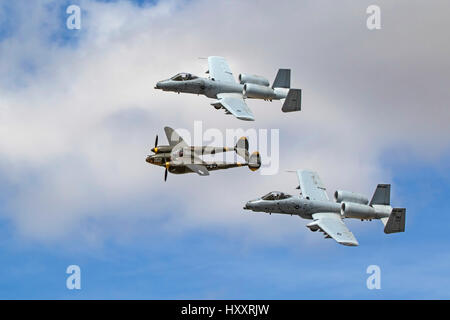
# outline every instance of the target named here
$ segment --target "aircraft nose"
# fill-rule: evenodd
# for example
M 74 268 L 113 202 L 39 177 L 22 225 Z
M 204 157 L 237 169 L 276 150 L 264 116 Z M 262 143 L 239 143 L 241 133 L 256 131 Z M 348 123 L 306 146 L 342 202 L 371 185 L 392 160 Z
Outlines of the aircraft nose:
M 160 80 L 162 81 L 158 81 L 155 86 L 155 89 L 159 89 L 164 90 L 170 88 L 170 81 L 166 80 Z
M 248 201 L 243 208 L 245 210 L 253 210 L 251 209 L 255 208 L 255 204 L 254 206 L 256 200 L 250 200 L 252 201 Z
M 152 157 L 151 156 L 147 156 L 146 161 L 146 162 L 151 163 L 152 163 Z

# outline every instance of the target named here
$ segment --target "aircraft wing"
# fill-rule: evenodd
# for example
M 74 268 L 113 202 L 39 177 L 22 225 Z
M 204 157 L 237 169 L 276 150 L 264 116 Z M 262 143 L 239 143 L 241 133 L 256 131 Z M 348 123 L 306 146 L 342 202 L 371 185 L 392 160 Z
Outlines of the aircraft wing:
M 186 164 L 186 167 L 190 169 L 192 171 L 196 173 L 201 176 L 205 176 L 209 175 L 209 172 L 205 166 L 201 164 Z
M 331 237 L 340 244 L 350 246 L 358 246 L 358 242 L 352 233 L 347 227 L 338 213 L 328 212 L 321 213 L 317 213 L 312 215 L 314 221 L 310 223 L 306 226 L 310 228 L 318 227 L 327 237 Z
M 178 146 L 183 148 L 188 147 L 187 143 L 178 135 L 176 131 L 169 127 L 165 127 L 164 130 L 166 135 L 170 146 L 173 146 L 171 147 L 178 145 Z
M 327 195 L 325 187 L 317 173 L 312 171 L 302 170 L 297 170 L 298 177 L 301 191 L 304 198 L 308 198 L 311 200 L 316 200 L 329 201 L 328 195 Z
M 237 118 L 241 120 L 254 121 L 254 115 L 245 102 L 242 94 L 236 93 L 219 93 L 217 95 L 218 101 L 226 110 L 232 114 Z
M 209 175 L 209 172 L 207 168 L 206 169 L 206 164 L 197 154 L 189 152 L 186 152 L 183 157 L 176 158 L 172 158 L 174 162 L 176 162 L 179 164 L 184 166 L 201 176 L 205 176 Z
M 215 80 L 216 81 L 227 82 L 232 83 L 236 83 L 236 80 L 235 80 L 232 72 L 228 64 L 224 58 L 223 57 L 213 56 L 209 56 L 208 59 L 209 70 L 210 78 Z

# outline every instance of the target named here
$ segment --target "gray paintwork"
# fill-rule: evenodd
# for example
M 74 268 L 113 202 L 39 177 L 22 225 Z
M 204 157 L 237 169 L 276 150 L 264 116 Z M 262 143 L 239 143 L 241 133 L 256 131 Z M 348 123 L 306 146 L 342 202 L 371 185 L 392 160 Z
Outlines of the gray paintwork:
M 338 203 L 327 201 L 309 200 L 301 196 L 292 195 L 277 191 L 272 191 L 273 194 L 282 194 L 288 198 L 283 199 L 267 200 L 261 199 L 265 196 L 247 202 L 244 209 L 261 212 L 286 214 L 293 215 L 297 215 L 305 219 L 313 219 L 311 214 L 323 212 L 329 212 L 340 213 L 341 205 Z M 270 196 L 269 192 L 266 196 Z
M 243 209 L 260 212 L 296 215 L 302 218 L 314 220 L 306 226 L 312 231 L 320 231 L 324 233 L 326 238 L 332 238 L 342 245 L 357 246 L 358 242 L 345 225 L 342 219 L 351 218 L 365 220 L 380 219 L 385 226 L 385 233 L 403 232 L 405 228 L 405 218 L 406 208 L 391 208 L 390 203 L 390 185 L 382 184 L 378 185 L 370 204 L 367 198 L 362 195 L 346 191 L 336 191 L 334 201 L 329 200 L 326 190 L 317 173 L 305 170 L 297 170 L 302 196 L 295 196 L 276 191 L 256 199 L 247 202 Z
M 222 93 L 243 93 L 243 85 L 236 83 L 229 83 L 212 80 L 211 79 L 198 77 L 187 73 L 180 73 L 169 79 L 160 81 L 156 84 L 155 89 L 160 89 L 164 91 L 171 91 L 179 93 L 183 93 L 200 94 L 204 95 L 209 98 L 217 98 L 217 94 Z M 178 76 L 182 76 L 187 74 L 186 78 L 190 80 L 175 80 Z
M 299 111 L 301 108 L 301 89 L 289 89 L 290 83 L 290 69 L 280 69 L 272 87 L 269 87 L 269 82 L 265 78 L 257 76 L 241 74 L 239 77 L 241 83 L 237 83 L 225 59 L 221 57 L 212 56 L 208 58 L 209 70 L 209 78 L 199 77 L 189 73 L 180 73 L 168 79 L 160 81 L 156 84 L 155 89 L 180 93 L 186 93 L 202 95 L 215 100 L 211 104 L 217 109 L 224 109 L 227 114 L 231 114 L 242 120 L 253 121 L 255 117 L 246 104 L 244 99 L 250 98 L 267 100 L 268 101 L 286 99 L 282 108 L 283 112 Z

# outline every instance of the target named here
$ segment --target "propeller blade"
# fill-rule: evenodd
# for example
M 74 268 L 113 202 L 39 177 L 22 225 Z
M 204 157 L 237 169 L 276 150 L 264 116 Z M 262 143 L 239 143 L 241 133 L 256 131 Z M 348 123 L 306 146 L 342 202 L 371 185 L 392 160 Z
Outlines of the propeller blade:
M 158 144 L 158 135 L 156 135 L 155 142 L 155 148 L 157 148 Z
M 164 181 L 168 180 L 167 179 L 168 174 L 168 170 L 166 167 L 164 177 Z

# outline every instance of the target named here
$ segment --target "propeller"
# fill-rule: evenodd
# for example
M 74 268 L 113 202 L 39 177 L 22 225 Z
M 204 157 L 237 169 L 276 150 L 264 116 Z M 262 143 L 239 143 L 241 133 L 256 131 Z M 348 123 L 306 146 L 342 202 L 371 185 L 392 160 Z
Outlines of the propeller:
M 157 134 L 155 140 L 155 144 L 154 148 L 151 149 L 152 152 L 157 153 L 158 149 L 157 147 L 158 145 L 158 136 Z
M 167 179 L 168 173 L 168 169 L 170 165 L 170 163 L 168 162 L 166 162 L 165 167 L 164 181 L 168 180 Z

